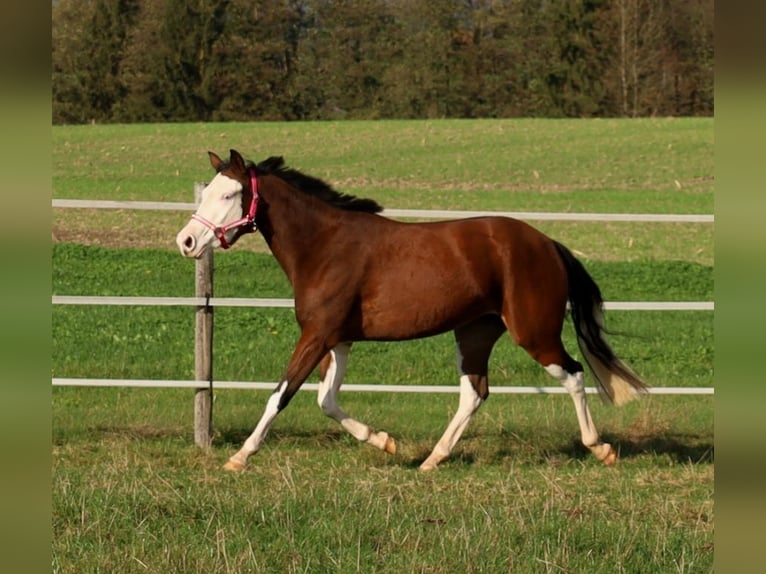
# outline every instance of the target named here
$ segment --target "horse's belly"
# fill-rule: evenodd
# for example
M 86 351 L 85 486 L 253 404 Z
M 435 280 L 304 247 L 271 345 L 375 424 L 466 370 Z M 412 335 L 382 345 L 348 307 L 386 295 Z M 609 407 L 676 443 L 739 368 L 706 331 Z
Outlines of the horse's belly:
M 401 340 L 427 337 L 449 331 L 480 316 L 499 312 L 495 304 L 484 297 L 472 300 L 446 302 L 428 301 L 394 303 L 384 308 L 371 309 L 362 314 L 362 337 L 371 340 Z

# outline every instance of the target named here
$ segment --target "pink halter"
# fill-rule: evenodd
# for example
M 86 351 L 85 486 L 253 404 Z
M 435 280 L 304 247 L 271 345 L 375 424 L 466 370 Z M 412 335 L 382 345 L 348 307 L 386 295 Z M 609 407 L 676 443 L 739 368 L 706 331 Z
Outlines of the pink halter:
M 231 246 L 225 238 L 225 233 L 230 230 L 243 226 L 251 226 L 253 232 L 256 228 L 255 221 L 259 199 L 257 178 L 255 169 L 251 167 L 249 173 L 252 197 L 249 209 L 247 214 L 241 218 L 221 226 L 217 226 L 205 218 L 196 214 L 191 215 L 191 219 L 197 221 L 212 231 L 216 236 L 219 241 L 222 248 L 227 249 Z

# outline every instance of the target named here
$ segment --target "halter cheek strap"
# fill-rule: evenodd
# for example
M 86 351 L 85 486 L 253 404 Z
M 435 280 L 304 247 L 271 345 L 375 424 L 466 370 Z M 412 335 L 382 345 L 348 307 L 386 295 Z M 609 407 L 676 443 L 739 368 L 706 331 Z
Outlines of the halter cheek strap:
M 248 171 L 249 175 L 252 194 L 251 202 L 247 214 L 241 218 L 221 226 L 217 226 L 213 223 L 205 218 L 195 213 L 191 217 L 192 220 L 197 221 L 214 233 L 220 244 L 223 249 L 228 249 L 232 245 L 226 240 L 225 235 L 229 230 L 244 226 L 251 227 L 250 231 L 256 231 L 255 219 L 257 211 L 259 198 L 258 191 L 258 183 L 255 169 L 251 167 Z

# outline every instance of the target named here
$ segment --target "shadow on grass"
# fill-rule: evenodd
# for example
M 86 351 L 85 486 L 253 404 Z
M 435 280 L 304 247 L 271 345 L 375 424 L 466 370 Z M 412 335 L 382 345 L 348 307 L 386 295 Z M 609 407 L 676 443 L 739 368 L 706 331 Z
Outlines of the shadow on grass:
M 627 437 L 616 435 L 606 435 L 601 438 L 618 450 L 618 459 L 629 459 L 644 456 L 665 456 L 678 463 L 685 464 L 714 464 L 714 446 L 710 437 L 691 434 L 662 435 L 661 436 Z M 527 461 L 531 460 L 543 465 L 551 464 L 552 459 L 588 460 L 594 456 L 576 437 L 570 441 L 553 447 L 549 450 L 543 447 L 535 448 L 525 441 L 514 443 L 509 447 L 500 448 L 489 458 L 494 464 L 514 459 Z M 459 442 L 453 453 L 443 464 L 466 466 L 472 465 L 482 456 L 481 452 L 473 453 L 462 449 Z M 417 468 L 429 456 L 430 450 L 423 450 L 413 457 L 401 463 L 402 468 Z M 483 448 L 479 445 L 475 445 L 472 450 Z
M 343 442 L 349 435 L 341 429 L 334 429 L 318 431 L 310 429 L 296 429 L 287 430 L 279 429 L 270 430 L 266 439 L 270 443 L 277 444 L 281 443 L 286 444 L 305 441 L 309 441 L 316 445 L 327 445 L 328 447 Z M 218 446 L 236 448 L 241 447 L 243 442 L 251 435 L 253 429 L 231 428 L 216 429 L 214 441 Z
M 620 456 L 629 457 L 649 453 L 660 455 L 668 455 L 678 462 L 685 463 L 690 462 L 696 464 L 714 464 L 714 446 L 711 437 L 689 434 L 671 434 L 658 436 L 648 436 L 639 438 L 625 439 L 618 437 L 615 441 L 618 447 Z
M 577 437 L 556 445 L 550 438 L 542 440 L 546 445 L 534 445 L 533 441 L 511 434 L 500 438 L 506 444 L 499 449 L 491 444 L 493 437 L 470 436 L 459 442 L 451 456 L 443 462 L 452 466 L 472 466 L 482 455 L 482 451 L 486 449 L 491 460 L 498 463 L 508 459 L 533 460 L 543 464 L 550 464 L 551 456 L 585 461 L 593 456 Z M 619 458 L 627 459 L 645 456 L 665 456 L 678 463 L 714 464 L 714 444 L 709 436 L 676 433 L 660 435 L 627 436 L 618 434 L 607 434 L 602 437 L 604 441 L 612 444 L 618 451 Z M 313 448 L 333 449 L 356 444 L 356 440 L 342 429 L 295 429 L 272 429 L 267 439 L 270 443 L 288 448 L 293 445 L 310 443 Z M 135 425 L 127 426 L 102 426 L 92 429 L 98 435 L 135 441 L 189 437 L 188 428 L 162 428 Z M 248 429 L 227 427 L 215 430 L 215 446 L 237 450 L 252 431 Z M 400 453 L 398 463 L 402 468 L 418 468 L 431 452 L 430 443 L 422 446 L 411 444 L 409 453 Z M 463 448 L 470 440 L 473 444 L 470 449 Z
M 666 456 L 679 463 L 714 464 L 714 446 L 709 437 L 687 434 L 675 434 L 658 436 L 626 437 L 615 435 L 601 437 L 605 442 L 609 442 L 617 450 L 619 459 L 628 459 L 647 455 Z M 568 444 L 563 446 L 557 451 L 562 455 L 577 459 L 586 459 L 592 456 L 589 450 L 580 443 L 578 439 L 574 439 Z

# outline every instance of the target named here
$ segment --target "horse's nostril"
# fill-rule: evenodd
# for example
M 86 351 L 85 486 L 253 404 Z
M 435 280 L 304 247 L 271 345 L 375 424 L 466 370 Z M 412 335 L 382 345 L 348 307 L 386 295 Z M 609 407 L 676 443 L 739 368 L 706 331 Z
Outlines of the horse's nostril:
M 184 246 L 189 249 L 193 248 L 194 244 L 194 239 L 192 236 L 188 236 L 184 242 Z

